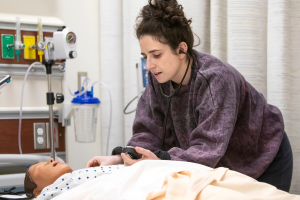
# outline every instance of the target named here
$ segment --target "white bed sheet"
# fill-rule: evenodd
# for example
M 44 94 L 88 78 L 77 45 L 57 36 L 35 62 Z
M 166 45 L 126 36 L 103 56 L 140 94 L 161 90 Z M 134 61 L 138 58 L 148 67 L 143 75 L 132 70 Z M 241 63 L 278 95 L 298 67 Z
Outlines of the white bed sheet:
M 190 169 L 195 169 L 199 171 L 210 170 L 211 168 L 198 164 L 194 163 L 175 161 L 154 160 L 142 161 L 135 164 L 129 167 L 122 169 L 111 174 L 102 175 L 96 179 L 89 181 L 58 196 L 52 200 L 97 200 L 111 200 L 139 200 L 146 199 L 147 194 L 152 191 L 156 191 L 161 189 L 167 174 L 173 172 L 177 172 Z

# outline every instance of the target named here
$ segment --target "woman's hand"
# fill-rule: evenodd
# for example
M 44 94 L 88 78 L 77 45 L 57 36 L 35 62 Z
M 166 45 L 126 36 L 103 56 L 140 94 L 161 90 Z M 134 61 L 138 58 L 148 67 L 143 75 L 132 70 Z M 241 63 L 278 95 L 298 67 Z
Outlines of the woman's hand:
M 135 147 L 136 152 L 140 154 L 142 154 L 142 158 L 138 159 L 131 159 L 130 157 L 123 153 L 121 153 L 122 159 L 123 157 L 124 165 L 126 166 L 130 166 L 140 161 L 145 160 L 160 160 L 160 158 L 159 158 L 153 153 L 149 150 L 144 149 L 144 148 L 139 147 Z
M 119 164 L 123 164 L 123 160 L 121 156 L 119 155 L 116 155 L 112 156 L 96 156 L 91 159 L 91 160 L 86 163 L 86 168 L 93 167 L 102 166 L 115 165 Z

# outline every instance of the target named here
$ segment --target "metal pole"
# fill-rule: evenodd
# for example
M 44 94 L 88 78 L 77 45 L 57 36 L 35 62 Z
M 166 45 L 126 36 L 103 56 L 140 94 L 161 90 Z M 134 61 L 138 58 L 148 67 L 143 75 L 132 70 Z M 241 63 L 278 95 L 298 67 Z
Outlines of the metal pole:
M 53 124 L 53 105 L 49 105 L 49 125 L 50 125 L 49 127 L 50 131 L 49 129 L 50 137 L 50 143 L 51 155 L 51 159 L 52 157 L 55 161 L 55 154 L 54 141 Z M 48 86 L 48 92 L 50 93 L 52 92 L 51 83 L 51 74 L 47 74 Z

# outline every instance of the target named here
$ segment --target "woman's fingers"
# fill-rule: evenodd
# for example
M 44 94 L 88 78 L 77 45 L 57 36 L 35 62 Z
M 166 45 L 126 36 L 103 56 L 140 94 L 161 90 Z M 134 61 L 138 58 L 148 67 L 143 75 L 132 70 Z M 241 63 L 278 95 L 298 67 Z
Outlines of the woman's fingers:
M 140 161 L 145 160 L 160 160 L 154 153 L 149 150 L 139 147 L 135 147 L 136 152 L 140 154 L 142 154 L 142 158 L 138 159 L 133 159 L 131 158 L 127 155 L 123 153 L 121 153 L 121 156 L 124 161 L 124 165 L 126 166 L 130 166 Z
M 142 158 L 136 160 L 131 158 L 127 155 L 123 153 L 121 154 L 121 158 L 119 155 L 109 156 L 96 156 L 94 157 L 86 163 L 86 168 L 100 166 L 105 166 L 109 165 L 122 164 L 124 161 L 124 165 L 126 166 L 130 166 L 140 161 L 145 160 L 155 160 L 159 159 L 155 154 L 148 150 L 140 147 L 135 147 L 136 152 L 140 154 L 142 154 Z
M 86 163 L 86 168 L 98 166 L 100 166 L 100 164 L 97 157 L 93 157 L 91 160 Z
M 143 155 L 143 157 L 147 156 L 145 157 L 150 157 L 153 153 L 150 151 L 146 149 L 139 147 L 135 147 L 136 152 Z
M 87 168 L 92 167 L 94 161 L 93 160 L 92 158 L 91 160 L 90 160 L 87 162 L 85 167 Z
M 161 159 L 157 157 L 154 153 L 149 150 L 139 147 L 135 147 L 136 152 L 141 154 L 143 155 L 141 159 L 142 160 L 159 160 Z
M 139 161 L 135 160 L 134 160 L 130 158 L 130 157 L 123 153 L 121 153 L 121 157 L 123 158 L 124 164 L 126 166 L 130 166 L 136 163 L 137 162 Z
M 126 154 L 122 153 L 121 152 L 121 156 L 124 162 L 125 167 L 126 166 L 130 166 L 131 164 L 130 165 L 131 161 L 129 160 L 131 160 Z

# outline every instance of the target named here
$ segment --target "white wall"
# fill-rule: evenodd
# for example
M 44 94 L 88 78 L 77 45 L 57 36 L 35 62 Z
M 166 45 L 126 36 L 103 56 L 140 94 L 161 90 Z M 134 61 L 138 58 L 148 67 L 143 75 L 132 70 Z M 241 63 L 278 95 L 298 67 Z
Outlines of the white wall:
M 136 63 L 140 62 L 140 55 L 141 53 L 138 39 L 135 36 L 135 31 L 134 27 L 136 18 L 138 15 L 142 7 L 147 4 L 147 0 L 127 0 L 126 3 L 123 0 L 123 82 L 124 94 L 124 101 L 123 103 L 124 107 L 135 97 L 137 96 L 137 76 Z M 129 141 L 132 136 L 132 130 L 133 122 L 135 118 L 135 112 L 124 116 L 124 133 L 125 145 Z M 127 112 L 135 109 L 138 101 L 134 101 L 128 109 Z
M 3 13 L 9 13 L 20 14 L 31 15 L 50 16 L 56 17 L 52 14 L 55 9 L 56 2 L 54 1 L 40 0 L 28 0 L 24 1 L 16 0 L 10 0 L 8 1 L 4 0 L 0 0 L 0 12 Z
M 122 44 L 123 40 L 122 35 L 123 35 L 122 28 L 122 1 L 118 0 L 100 0 L 99 8 L 100 16 L 99 15 L 100 23 L 100 52 L 101 80 L 107 84 L 111 92 L 113 108 L 112 109 L 112 124 L 109 140 L 108 152 L 107 149 L 107 141 L 109 122 L 110 115 L 109 96 L 105 88 L 101 89 L 102 103 L 102 116 L 103 150 L 103 154 L 110 154 L 115 146 L 124 146 L 124 126 L 123 103 L 123 53 Z
M 73 60 L 69 60 L 67 64 L 66 83 L 73 86 L 73 90 L 77 88 L 77 71 L 85 71 L 88 73 L 88 77 L 94 82 L 100 79 L 99 55 L 99 4 L 98 0 L 91 0 L 87 1 L 77 0 L 55 0 L 55 7 L 56 17 L 60 18 L 65 23 L 67 27 L 71 27 L 76 32 L 78 39 L 78 43 L 77 47 L 78 57 Z M 94 156 L 101 154 L 100 114 L 99 110 L 98 117 L 99 115 L 98 122 L 96 142 L 84 144 L 74 142 L 75 138 L 73 126 L 66 128 L 66 140 L 67 162 L 74 169 L 84 168 L 86 162 Z M 99 86 L 95 86 L 94 90 L 94 94 L 97 98 L 100 95 Z M 71 101 L 72 97 L 67 95 L 66 101 Z M 72 125 L 75 123 L 72 120 Z
M 10 0 L 8 1 L 0 0 L 0 13 L 7 13 L 22 14 L 42 16 L 50 16 L 60 18 L 66 25 L 66 26 L 71 28 L 76 32 L 78 39 L 78 47 L 77 45 L 78 56 L 76 59 L 67 61 L 66 65 L 65 82 L 70 86 L 73 91 L 77 89 L 77 72 L 84 71 L 88 73 L 89 78 L 93 81 L 99 80 L 100 76 L 99 57 L 99 1 L 97 0 L 82 1 L 76 0 L 54 0 L 50 1 L 42 0 L 28 0 L 24 1 L 16 0 Z M 67 163 L 75 170 L 84 167 L 86 162 L 94 156 L 101 154 L 100 111 L 99 112 L 98 124 L 97 131 L 96 142 L 86 144 L 76 143 L 73 126 L 66 128 L 66 143 Z M 41 78 L 29 78 L 29 82 L 26 85 L 27 96 L 24 96 L 24 106 L 37 107 L 46 105 L 46 101 L 44 97 L 47 90 L 47 83 Z M 2 101 L 0 107 L 19 107 L 19 96 L 22 79 L 16 78 L 15 82 L 11 83 L 10 87 L 6 87 L 2 92 L 0 98 L 4 97 L 9 88 L 10 94 L 14 97 L 12 102 Z M 65 102 L 70 102 L 72 98 L 68 93 L 64 85 Z M 53 80 L 54 92 L 60 92 L 61 88 L 59 84 L 58 87 L 56 80 Z M 99 85 L 94 87 L 94 95 L 99 97 L 100 93 Z M 29 98 L 28 94 L 37 99 L 32 103 Z M 72 125 L 74 125 L 74 121 L 72 119 Z

